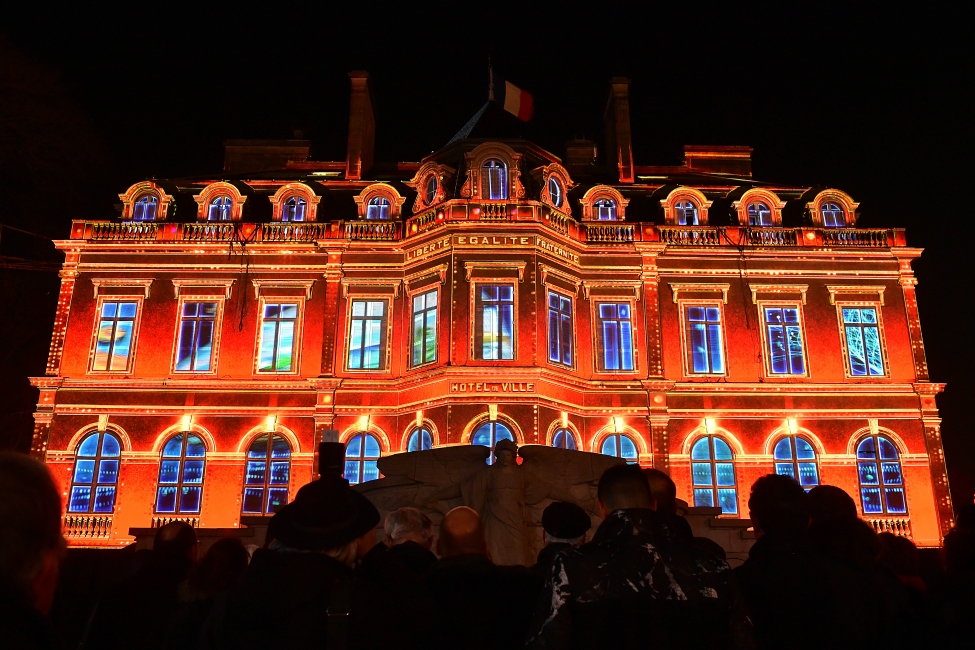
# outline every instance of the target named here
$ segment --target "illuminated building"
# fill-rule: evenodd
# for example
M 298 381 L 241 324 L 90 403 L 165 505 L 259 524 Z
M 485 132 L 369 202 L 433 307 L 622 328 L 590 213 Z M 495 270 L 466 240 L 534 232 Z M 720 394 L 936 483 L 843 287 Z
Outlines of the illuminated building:
M 499 438 L 613 454 L 669 472 L 689 504 L 721 506 L 728 517 L 747 517 L 748 487 L 761 475 L 777 471 L 846 489 L 875 528 L 910 535 L 920 545 L 937 545 L 950 526 L 951 511 L 935 396 L 944 386 L 928 381 L 911 265 L 921 251 L 908 246 L 902 229 L 857 229 L 857 204 L 842 190 L 774 185 L 752 179 L 749 148 L 688 146 L 681 166 L 638 167 L 632 161 L 627 80 L 613 79 L 608 107 L 606 165 L 597 163 L 594 143 L 571 140 L 562 159 L 528 141 L 472 132 L 416 163 L 373 163 L 374 122 L 367 75 L 353 73 L 347 161 L 310 162 L 307 142 L 228 142 L 227 169 L 211 178 L 144 181 L 125 191 L 121 216 L 96 222 L 74 221 L 70 238 L 57 243 L 66 256 L 47 375 L 32 380 L 40 390 L 33 450 L 48 463 L 64 490 L 67 531 L 72 544 L 111 545 L 129 542 L 128 530 L 183 517 L 202 527 L 235 527 L 246 514 L 272 511 L 314 477 L 315 450 L 323 432 L 334 429 L 348 446 L 347 476 L 354 481 L 375 477 L 377 456 L 443 445 L 494 444 Z

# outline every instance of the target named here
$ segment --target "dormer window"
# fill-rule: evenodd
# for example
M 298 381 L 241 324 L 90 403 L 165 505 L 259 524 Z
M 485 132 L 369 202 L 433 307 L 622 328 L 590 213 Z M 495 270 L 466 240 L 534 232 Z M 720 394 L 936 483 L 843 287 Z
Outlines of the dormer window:
M 600 199 L 593 204 L 596 220 L 603 221 L 615 221 L 617 218 L 617 207 L 616 202 L 611 199 Z
M 156 217 L 158 203 L 157 196 L 150 194 L 144 194 L 136 200 L 133 206 L 133 221 L 154 221 Z
M 285 201 L 282 211 L 281 220 L 287 222 L 301 222 L 305 221 L 307 202 L 304 198 L 296 196 L 292 196 Z
M 749 204 L 747 208 L 748 222 L 749 226 L 773 226 L 771 210 L 767 204 L 761 201 L 757 201 Z
M 698 212 L 697 206 L 692 201 L 680 201 L 675 205 L 675 209 L 678 225 L 691 226 L 699 225 Z
M 501 160 L 495 159 L 489 159 L 483 164 L 481 172 L 481 198 L 491 200 L 504 200 L 508 199 L 507 167 Z
M 548 190 L 552 205 L 558 208 L 562 207 L 564 197 L 563 196 L 563 190 L 561 185 L 556 177 L 550 176 L 548 183 Z
M 210 202 L 207 217 L 208 221 L 231 221 L 232 200 L 229 196 L 221 195 L 216 197 Z
M 824 227 L 844 227 L 846 223 L 845 213 L 842 207 L 836 203 L 830 202 L 822 203 L 821 210 L 822 221 Z
M 379 219 L 384 220 L 389 218 L 390 206 L 389 200 L 384 197 L 375 196 L 369 200 L 368 205 L 366 218 L 371 220 L 374 219 Z
M 435 201 L 438 188 L 438 182 L 435 174 L 430 174 L 427 178 L 424 185 L 424 201 L 427 205 L 431 205 Z

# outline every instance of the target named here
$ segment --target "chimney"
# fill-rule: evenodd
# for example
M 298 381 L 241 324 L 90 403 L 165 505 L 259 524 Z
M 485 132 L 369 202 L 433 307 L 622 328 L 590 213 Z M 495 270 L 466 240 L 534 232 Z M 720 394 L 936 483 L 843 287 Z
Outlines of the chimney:
M 635 178 L 632 151 L 629 102 L 629 89 L 630 79 L 622 77 L 615 77 L 610 80 L 610 93 L 604 117 L 606 133 L 606 161 L 608 165 L 618 164 L 620 183 L 633 183 Z
M 354 71 L 349 73 L 351 86 L 348 146 L 347 150 L 346 173 L 346 179 L 355 180 L 361 179 L 364 173 L 369 171 L 373 164 L 375 137 L 375 120 L 369 84 L 369 73 L 362 71 Z
M 751 164 L 752 147 L 743 146 L 710 146 L 684 145 L 684 164 L 689 171 L 700 171 L 748 178 L 752 177 Z
M 596 143 L 590 140 L 576 138 L 565 143 L 565 154 L 562 160 L 566 166 L 591 166 L 595 163 L 597 151 Z

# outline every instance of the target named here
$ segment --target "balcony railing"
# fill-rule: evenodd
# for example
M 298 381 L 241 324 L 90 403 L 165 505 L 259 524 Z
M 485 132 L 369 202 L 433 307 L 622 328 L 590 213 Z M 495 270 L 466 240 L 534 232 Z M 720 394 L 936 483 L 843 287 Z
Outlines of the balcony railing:
M 99 240 L 151 241 L 157 239 L 158 227 L 157 223 L 137 222 L 92 222 L 90 239 Z
M 438 223 L 437 218 L 437 213 L 434 209 L 413 217 L 406 221 L 405 230 L 408 236 L 416 235 L 426 231 L 433 227 Z
M 261 240 L 265 242 L 310 242 L 328 238 L 331 224 L 314 222 L 302 223 L 295 223 L 278 223 L 262 224 L 261 229 Z
M 720 230 L 716 228 L 696 226 L 661 226 L 657 228 L 661 242 L 670 245 L 711 246 L 717 246 L 723 244 Z
M 63 531 L 65 536 L 74 539 L 106 539 L 110 537 L 111 533 L 113 520 L 111 516 L 83 515 L 65 515 L 63 519 Z
M 572 221 L 567 215 L 553 210 L 546 215 L 549 227 L 558 232 L 564 235 L 569 235 L 569 225 Z
M 636 227 L 632 224 L 587 224 L 585 231 L 586 242 L 607 243 L 630 243 L 635 241 L 635 233 Z
M 392 241 L 401 239 L 401 224 L 398 222 L 380 221 L 346 221 L 343 230 L 346 238 L 353 240 L 367 240 Z
M 189 524 L 194 528 L 200 528 L 200 517 L 186 516 L 174 516 L 170 517 L 166 516 L 154 516 L 151 521 L 151 528 L 159 528 L 170 523 L 179 522 L 184 522 Z
M 797 241 L 802 235 L 798 235 L 796 229 L 776 228 L 749 228 L 744 230 L 745 236 L 745 242 L 750 246 L 797 246 Z
M 912 534 L 910 519 L 905 517 L 892 517 L 890 518 L 867 518 L 866 520 L 873 528 L 878 533 L 887 532 L 899 536 L 911 538 Z
M 825 229 L 821 230 L 822 239 L 824 246 L 876 247 L 887 247 L 889 243 L 889 231 L 885 229 L 853 229 L 837 228 L 835 229 Z
M 182 241 L 203 242 L 219 241 L 217 242 L 232 241 L 237 226 L 233 223 L 207 222 L 195 223 L 178 224 L 181 226 L 180 231 Z

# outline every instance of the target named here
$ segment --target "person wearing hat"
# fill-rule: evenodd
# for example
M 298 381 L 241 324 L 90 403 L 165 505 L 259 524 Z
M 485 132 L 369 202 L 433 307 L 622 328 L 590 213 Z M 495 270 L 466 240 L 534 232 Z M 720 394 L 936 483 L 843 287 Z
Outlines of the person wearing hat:
M 537 561 L 532 570 L 544 576 L 550 568 L 556 553 L 564 549 L 585 544 L 587 533 L 591 526 L 591 519 L 584 509 L 575 504 L 562 501 L 555 501 L 545 508 L 542 515 L 543 536 L 545 545 L 538 554 Z

